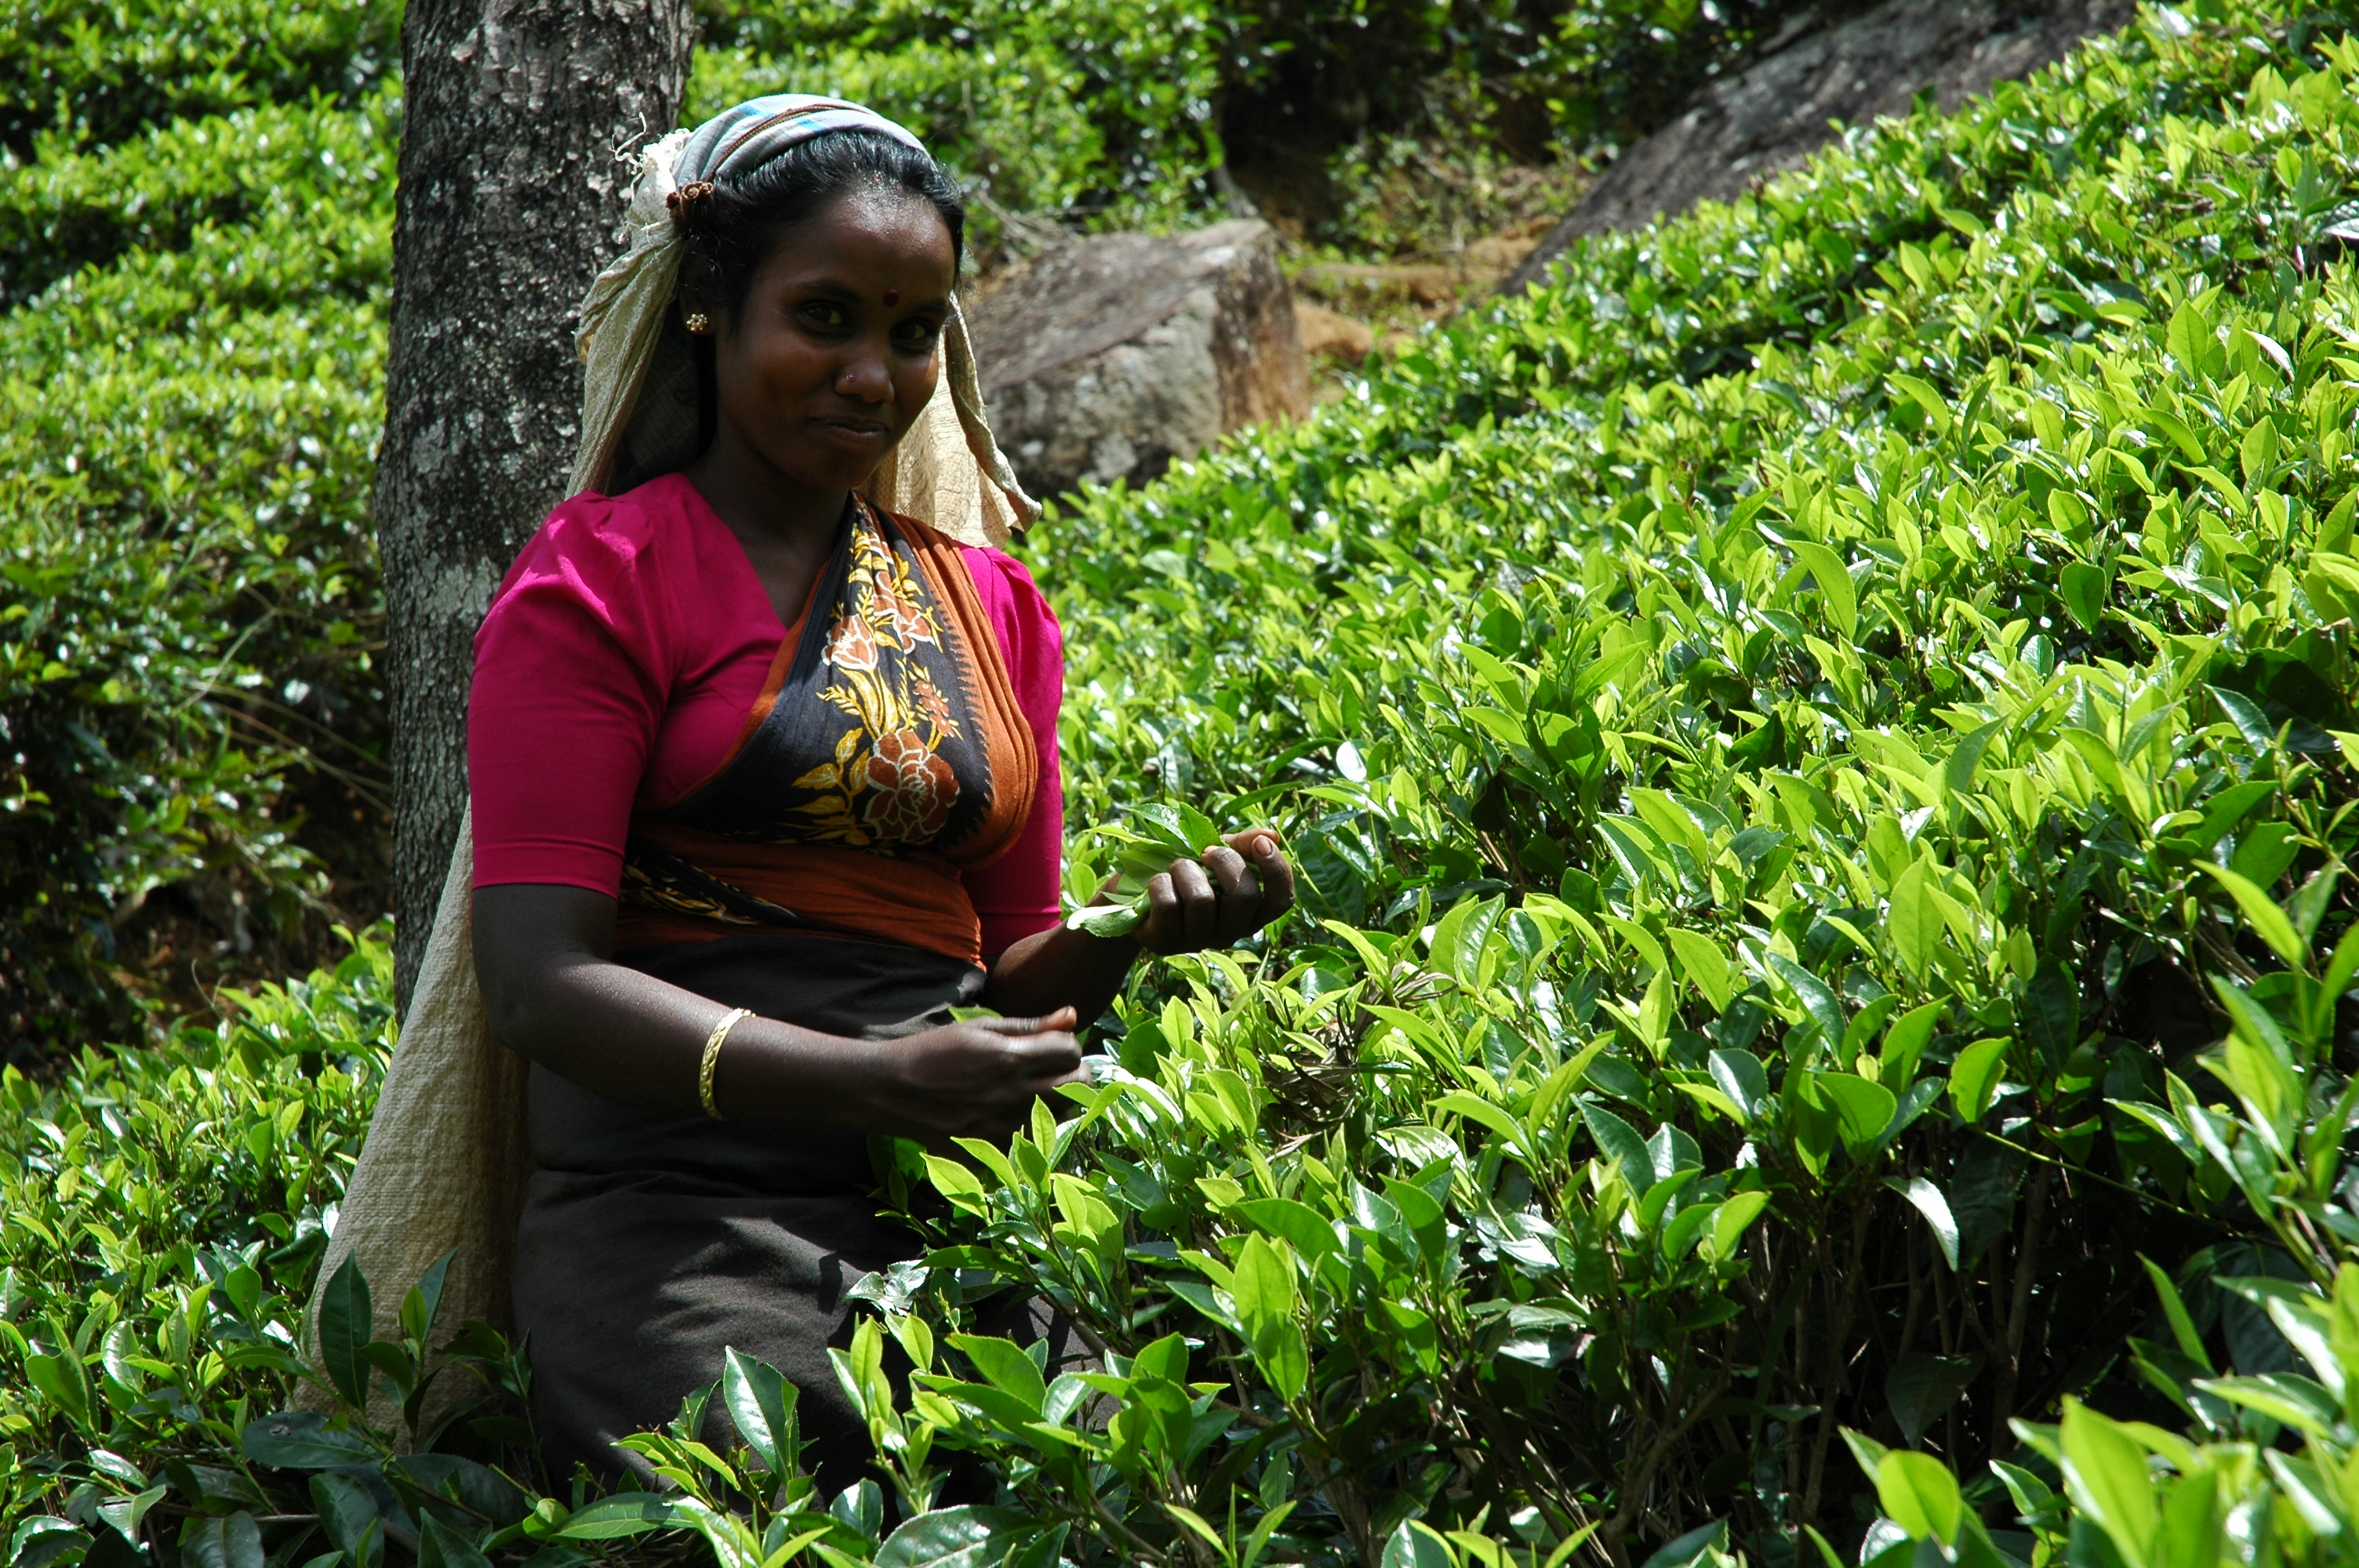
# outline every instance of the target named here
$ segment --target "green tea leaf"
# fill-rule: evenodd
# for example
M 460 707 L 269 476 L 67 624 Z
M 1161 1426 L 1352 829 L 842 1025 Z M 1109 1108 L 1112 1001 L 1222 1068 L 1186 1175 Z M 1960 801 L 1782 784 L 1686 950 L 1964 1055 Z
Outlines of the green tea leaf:
M 331 1471 L 313 1474 L 308 1487 L 324 1533 L 336 1548 L 345 1553 L 353 1568 L 367 1568 L 382 1557 L 383 1534 L 379 1507 L 372 1492 L 351 1475 Z
M 1931 1037 L 1944 1003 L 1927 1003 L 1903 1015 L 1887 1029 L 1879 1055 L 1880 1080 L 1896 1093 L 1905 1090 L 1914 1079 L 1917 1064 Z
M 1386 1542 L 1381 1558 L 1381 1568 L 1455 1568 L 1455 1558 L 1445 1540 L 1420 1521 L 1409 1520 L 1402 1522 Z
M 799 1391 L 770 1366 L 728 1346 L 724 1351 L 723 1379 L 723 1405 L 743 1441 L 773 1476 L 786 1476 L 794 1458 L 794 1414 Z
M 1721 1205 L 1712 1220 L 1711 1241 L 1713 1257 L 1723 1259 L 1732 1257 L 1747 1228 L 1768 1205 L 1769 1194 L 1757 1190 L 1734 1195 Z
M 2173 1335 L 2174 1341 L 2180 1352 L 2208 1373 L 2212 1370 L 2211 1358 L 2179 1292 L 2169 1275 L 2151 1260 L 2141 1255 L 2140 1260 L 2154 1285 Z
M 1916 860 L 1904 869 L 1893 883 L 1888 899 L 1887 928 L 1896 951 L 1912 977 L 1921 981 L 1927 976 L 1938 952 L 1946 920 L 1928 885 L 1931 871 L 1927 861 Z
M 372 1462 L 378 1457 L 376 1450 L 354 1433 L 328 1428 L 326 1417 L 316 1411 L 293 1411 L 266 1417 L 248 1424 L 240 1437 L 243 1453 L 256 1465 L 273 1467 L 310 1470 Z
M 1970 794 L 1973 780 L 1988 745 L 2004 727 L 2003 722 L 1995 720 L 1972 730 L 1959 739 L 1944 765 L 1942 777 L 1945 790 L 1951 797 L 1961 797 Z
M 419 1550 L 418 1559 L 419 1568 L 489 1568 L 489 1563 L 474 1541 L 448 1524 L 436 1513 L 428 1510 L 419 1519 Z M 262 1568 L 258 1558 L 249 1568 Z
M 364 1351 L 374 1334 L 369 1288 L 355 1257 L 348 1254 L 321 1293 L 318 1332 L 321 1364 L 337 1393 L 351 1406 L 365 1406 L 368 1398 L 369 1363 Z
M 2108 590 L 2106 576 L 2103 570 L 2085 562 L 2072 561 L 2063 567 L 2059 576 L 2059 592 L 2073 619 L 2085 630 L 2093 633 L 2100 633 Z
M 1896 1178 L 1886 1180 L 1886 1185 L 1904 1197 L 1919 1212 L 1931 1230 L 1943 1258 L 1953 1272 L 1958 1269 L 1960 1262 L 1958 1226 L 1945 1196 L 1930 1180 L 1920 1176 L 1903 1182 Z
M 1047 1398 L 1047 1386 L 1039 1368 L 1027 1352 L 1012 1341 L 1002 1337 L 955 1334 L 949 1336 L 949 1343 L 967 1357 L 991 1385 L 1016 1399 L 1037 1419 Z
M 91 1419 L 91 1394 L 86 1373 L 79 1358 L 70 1354 L 56 1356 L 31 1354 L 25 1357 L 27 1378 L 48 1400 L 78 1425 L 87 1425 Z
M 1959 1485 L 1945 1465 L 1929 1455 L 1909 1452 L 1891 1452 L 1883 1456 L 1875 1475 L 1877 1497 L 1885 1514 L 1914 1538 L 1946 1544 L 1955 1538 L 1963 1509 Z
M 1748 1052 L 1718 1050 L 1712 1053 L 1709 1062 L 1709 1070 L 1714 1082 L 1729 1098 L 1750 1116 L 1769 1098 L 1769 1087 L 1766 1071 L 1759 1060 Z
M 2233 896 L 2252 929 L 2290 966 L 2299 968 L 2306 968 L 2307 949 L 2287 915 L 2263 890 L 2234 871 L 2210 862 L 2199 862 L 2201 868 L 2222 884 Z
M 1916 1350 L 1897 1358 L 1885 1381 L 1887 1404 L 1907 1442 L 1913 1446 L 1958 1400 L 1979 1372 L 1980 1358 L 1969 1356 L 1946 1357 Z
M 1774 950 L 1767 957 L 1768 968 L 1792 989 L 1810 1018 L 1820 1027 L 1829 1046 L 1838 1045 L 1844 1036 L 1846 1026 L 1841 1006 L 1832 990 L 1818 977 Z
M 1856 589 L 1840 556 L 1827 546 L 1806 540 L 1795 540 L 1790 545 L 1798 559 L 1809 570 L 1821 596 L 1830 623 L 1848 640 L 1855 636 L 1857 629 Z
M 455 1254 L 454 1249 L 440 1258 L 404 1296 L 398 1314 L 403 1334 L 422 1346 L 427 1345 L 437 1315 L 445 1281 Z
M 1341 1250 L 1332 1225 L 1304 1204 L 1286 1198 L 1250 1199 L 1237 1206 L 1235 1212 L 1266 1233 L 1284 1239 L 1297 1251 L 1313 1260 Z
M 2122 1426 L 2068 1396 L 2060 1426 L 2066 1485 L 2073 1502 L 2104 1530 L 2132 1568 L 2144 1568 L 2156 1527 L 2158 1509 L 2142 1448 Z
M 1719 945 L 1698 933 L 1674 927 L 1666 932 L 1670 948 L 1676 954 L 1682 976 L 1715 1011 L 1725 1011 L 1734 996 L 1728 959 Z
M 194 1568 L 264 1568 L 265 1557 L 259 1525 L 251 1513 L 243 1509 L 224 1517 L 193 1517 L 183 1527 L 179 1542 L 182 1558 Z
M 1846 1073 L 1824 1072 L 1815 1075 L 1816 1087 L 1833 1106 L 1838 1115 L 1843 1142 L 1855 1157 L 1863 1158 L 1876 1145 L 1897 1108 L 1897 1098 L 1880 1084 Z
M 1950 1076 L 1951 1094 L 1960 1115 L 1971 1125 L 1979 1121 L 1991 1105 L 2005 1068 L 2007 1042 L 1997 1037 L 1976 1042 L 1960 1053 L 1952 1065 Z
M 1635 1196 L 1642 1197 L 1655 1181 L 1653 1162 L 1646 1141 L 1627 1121 L 1592 1099 L 1580 1104 L 1582 1119 L 1605 1158 L 1620 1162 L 1623 1176 Z
M 980 1216 L 987 1211 L 986 1190 L 981 1179 L 964 1163 L 939 1155 L 928 1154 L 924 1157 L 929 1178 L 935 1188 L 957 1208 Z
M 962 1505 L 919 1514 L 905 1520 L 891 1533 L 875 1558 L 875 1568 L 995 1568 L 1038 1530 L 1037 1521 L 1017 1510 L 974 1505 Z

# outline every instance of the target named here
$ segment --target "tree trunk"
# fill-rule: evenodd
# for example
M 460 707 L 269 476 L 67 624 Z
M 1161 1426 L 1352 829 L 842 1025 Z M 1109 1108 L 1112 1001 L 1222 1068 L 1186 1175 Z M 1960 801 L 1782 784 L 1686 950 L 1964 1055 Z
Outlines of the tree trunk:
M 578 435 L 582 377 L 571 338 L 577 308 L 598 267 L 620 250 L 636 149 L 677 123 L 692 37 L 689 0 L 410 0 L 403 35 L 407 103 L 400 152 L 386 421 L 375 498 L 389 622 L 386 663 L 396 807 L 397 997 L 406 1011 L 465 798 L 464 719 L 473 633 L 496 582 L 561 492 Z

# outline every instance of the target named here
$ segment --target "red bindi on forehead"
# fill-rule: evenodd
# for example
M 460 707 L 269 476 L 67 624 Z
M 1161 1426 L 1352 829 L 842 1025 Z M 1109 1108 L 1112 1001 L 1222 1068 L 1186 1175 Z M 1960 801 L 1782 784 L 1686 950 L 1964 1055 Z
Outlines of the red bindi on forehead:
M 888 308 L 896 307 L 899 303 L 900 296 L 899 291 L 887 289 L 884 294 L 883 302 Z

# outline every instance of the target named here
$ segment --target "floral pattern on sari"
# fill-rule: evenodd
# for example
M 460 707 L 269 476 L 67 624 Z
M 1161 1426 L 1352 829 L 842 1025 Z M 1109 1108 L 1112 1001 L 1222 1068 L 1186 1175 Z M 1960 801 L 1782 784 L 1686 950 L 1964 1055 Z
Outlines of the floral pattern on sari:
M 809 827 L 809 839 L 868 849 L 925 845 L 942 830 L 960 797 L 960 780 L 940 752 L 943 742 L 964 738 L 959 718 L 916 654 L 944 645 L 939 614 L 910 558 L 892 550 L 864 506 L 851 533 L 845 588 L 826 634 L 824 660 L 832 679 L 816 696 L 853 721 L 836 741 L 835 754 L 796 779 L 793 788 L 811 793 L 792 813 Z
M 775 695 L 729 764 L 684 799 L 654 814 L 651 822 L 748 844 L 826 847 L 920 860 L 940 860 L 990 817 L 995 791 L 975 649 L 991 642 L 988 628 L 959 625 L 903 529 L 855 498 L 842 543 L 823 573 L 799 638 L 781 652 Z M 625 856 L 625 899 L 629 903 L 730 925 L 802 924 L 797 913 L 660 849 L 636 830 Z

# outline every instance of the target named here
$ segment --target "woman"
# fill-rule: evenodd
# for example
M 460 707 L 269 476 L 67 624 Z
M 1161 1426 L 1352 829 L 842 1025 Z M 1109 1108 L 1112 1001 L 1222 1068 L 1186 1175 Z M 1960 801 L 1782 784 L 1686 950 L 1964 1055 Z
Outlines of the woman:
M 692 373 L 692 461 L 665 472 L 645 392 L 612 465 L 622 477 L 561 503 L 519 556 L 480 630 L 470 715 L 475 966 L 494 1032 L 528 1059 L 532 1176 L 516 1240 L 512 1308 L 530 1351 L 535 1416 L 552 1474 L 620 1468 L 612 1440 L 667 1420 L 732 1346 L 777 1364 L 800 1389 L 803 1430 L 832 1485 L 854 1478 L 867 1443 L 825 1359 L 859 1274 L 917 1253 L 916 1239 L 875 1213 L 868 1137 L 1004 1136 L 1039 1095 L 1077 1077 L 1076 1024 L 1103 1011 L 1141 948 L 1168 954 L 1240 940 L 1289 905 L 1292 876 L 1272 833 L 1245 832 L 1156 878 L 1136 937 L 1102 940 L 1058 922 L 1062 806 L 1054 739 L 1062 651 L 1058 624 L 1020 565 L 876 507 L 864 492 L 933 397 L 954 319 L 964 219 L 956 186 L 908 132 L 854 105 L 789 97 L 746 103 L 704 126 L 679 151 L 670 212 L 686 252 L 669 334 Z M 1007 1016 L 955 1022 L 962 1002 Z

